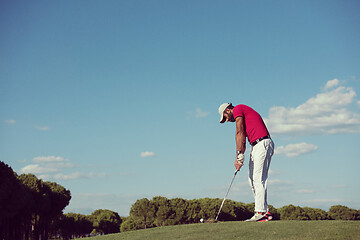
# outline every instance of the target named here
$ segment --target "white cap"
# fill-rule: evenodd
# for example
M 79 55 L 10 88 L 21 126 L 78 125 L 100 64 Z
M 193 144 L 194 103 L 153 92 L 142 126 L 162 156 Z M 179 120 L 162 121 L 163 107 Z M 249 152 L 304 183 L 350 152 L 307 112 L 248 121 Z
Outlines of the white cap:
M 226 108 L 230 106 L 232 104 L 230 103 L 222 103 L 224 104 L 220 105 L 219 109 L 219 113 L 221 117 L 220 118 L 220 123 L 224 123 L 225 121 L 223 114 Z

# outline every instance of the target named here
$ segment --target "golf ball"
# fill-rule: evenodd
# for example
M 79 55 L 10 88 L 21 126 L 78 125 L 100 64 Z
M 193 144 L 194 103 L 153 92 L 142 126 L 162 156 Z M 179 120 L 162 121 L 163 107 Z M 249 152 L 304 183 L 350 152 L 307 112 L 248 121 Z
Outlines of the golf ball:
M 203 217 L 202 219 L 201 217 L 200 222 L 203 223 L 204 221 Z

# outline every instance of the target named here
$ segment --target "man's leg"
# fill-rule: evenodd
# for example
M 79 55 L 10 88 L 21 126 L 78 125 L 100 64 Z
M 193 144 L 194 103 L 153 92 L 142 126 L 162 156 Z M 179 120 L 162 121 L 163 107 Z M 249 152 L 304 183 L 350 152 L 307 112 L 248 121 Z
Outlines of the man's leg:
M 274 150 L 274 145 L 272 139 L 265 139 L 254 146 L 251 153 L 251 159 L 249 163 L 249 179 L 250 185 L 253 191 L 255 202 L 255 212 L 260 212 L 264 213 L 268 211 L 267 196 L 267 184 L 268 172 L 271 160 Z
M 252 154 L 252 150 L 250 154 L 249 167 L 249 179 L 248 177 L 250 187 L 252 191 L 254 198 L 255 200 L 256 196 L 254 185 L 253 179 L 254 165 Z

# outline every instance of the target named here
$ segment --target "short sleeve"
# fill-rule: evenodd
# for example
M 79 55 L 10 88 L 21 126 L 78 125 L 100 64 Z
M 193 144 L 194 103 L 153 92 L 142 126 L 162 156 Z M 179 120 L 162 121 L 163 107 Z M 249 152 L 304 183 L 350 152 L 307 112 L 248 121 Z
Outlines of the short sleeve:
M 241 105 L 238 105 L 234 107 L 233 112 L 234 119 L 236 119 L 238 117 L 243 117 L 244 115 L 243 108 L 242 110 Z

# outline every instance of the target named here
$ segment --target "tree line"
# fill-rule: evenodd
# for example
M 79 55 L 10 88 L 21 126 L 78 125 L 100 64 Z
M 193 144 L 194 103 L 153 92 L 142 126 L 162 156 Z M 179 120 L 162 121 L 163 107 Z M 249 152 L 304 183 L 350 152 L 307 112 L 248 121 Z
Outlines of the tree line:
M 223 199 L 215 198 L 206 198 L 189 200 L 180 198 L 169 199 L 165 197 L 157 196 L 150 199 L 145 198 L 137 200 L 131 207 L 129 217 L 120 217 L 118 213 L 105 209 L 99 209 L 88 215 L 73 213 L 63 214 L 64 208 L 69 204 L 71 197 L 71 192 L 55 182 L 47 182 L 43 181 L 32 174 L 24 174 L 18 175 L 4 162 L 0 161 L 0 240 L 13 240 L 64 239 L 91 235 L 115 233 L 147 228 L 183 224 L 199 223 L 201 218 L 206 219 L 215 218 Z M 274 220 L 360 220 L 360 211 L 340 205 L 332 206 L 327 212 L 321 209 L 288 205 L 277 209 L 270 205 L 270 210 Z M 219 221 L 240 221 L 250 218 L 254 211 L 254 203 L 247 204 L 230 200 L 226 200 L 219 216 Z
M 108 210 L 104 210 L 100 209 L 95 211 L 90 215 L 85 215 L 73 213 L 63 214 L 63 211 L 70 201 L 71 197 L 71 192 L 55 182 L 49 182 L 43 181 L 32 174 L 24 174 L 18 175 L 4 162 L 0 161 L 0 240 L 20 240 L 24 239 L 28 240 L 53 239 L 70 239 L 76 236 L 80 236 L 92 234 L 106 234 L 119 232 L 122 220 L 118 213 Z
M 163 226 L 183 224 L 199 223 L 201 219 L 214 219 L 221 205 L 222 199 L 216 198 L 207 198 L 188 200 L 180 198 L 167 199 L 166 197 L 157 196 L 149 200 L 145 198 L 136 201 L 132 206 L 130 212 L 130 216 L 123 220 L 120 231 L 124 231 Z M 360 211 L 340 205 L 333 205 L 327 212 L 321 209 L 315 208 L 294 206 L 290 204 L 277 209 L 270 204 L 269 209 L 273 216 L 273 220 L 360 220 Z M 242 221 L 251 217 L 254 212 L 254 203 L 247 204 L 230 200 L 226 200 L 218 218 L 219 221 Z
M 54 182 L 45 182 L 39 179 L 34 174 L 22 174 L 19 176 L 7 165 L 0 160 L 0 177 L 1 181 L 0 186 L 0 239 L 48 239 L 56 229 L 56 221 L 62 214 L 62 210 L 68 205 L 71 198 L 70 191 L 66 189 L 62 186 Z

